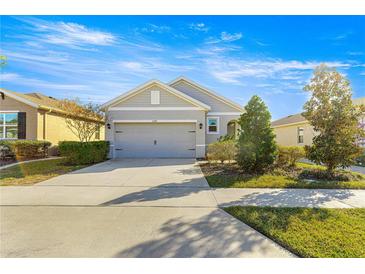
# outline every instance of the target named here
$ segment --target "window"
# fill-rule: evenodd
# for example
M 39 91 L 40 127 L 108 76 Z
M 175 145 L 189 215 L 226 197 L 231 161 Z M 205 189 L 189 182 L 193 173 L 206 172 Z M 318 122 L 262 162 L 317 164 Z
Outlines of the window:
M 299 144 L 304 143 L 304 129 L 300 127 L 298 129 L 298 142 Z
M 207 118 L 207 133 L 210 134 L 219 134 L 219 117 L 211 117 Z
M 96 140 L 100 140 L 100 127 L 99 123 L 96 127 L 95 138 Z
M 0 113 L 0 139 L 17 139 L 18 137 L 18 113 L 12 113 L 8 112 L 10 113 Z
M 151 93 L 151 104 L 156 105 L 160 104 L 160 91 L 156 90 L 152 90 Z

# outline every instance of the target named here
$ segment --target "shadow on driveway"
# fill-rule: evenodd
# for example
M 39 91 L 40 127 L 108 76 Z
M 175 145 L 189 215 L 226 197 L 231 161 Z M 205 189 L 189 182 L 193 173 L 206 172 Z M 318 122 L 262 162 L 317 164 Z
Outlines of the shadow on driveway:
M 208 214 L 196 219 L 192 220 L 186 217 L 172 218 L 162 224 L 157 233 L 156 239 L 147 241 L 121 251 L 114 256 L 116 257 L 150 257 L 154 258 L 161 257 L 240 257 L 289 257 L 291 254 L 272 242 L 262 235 L 239 221 L 233 218 L 222 210 L 215 209 Z

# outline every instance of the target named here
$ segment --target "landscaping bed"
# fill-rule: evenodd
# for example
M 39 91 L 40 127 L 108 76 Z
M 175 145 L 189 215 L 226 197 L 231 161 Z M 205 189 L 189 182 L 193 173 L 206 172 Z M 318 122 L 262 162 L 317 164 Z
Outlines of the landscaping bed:
M 325 209 L 303 208 L 284 208 L 262 207 L 241 207 L 238 206 L 234 207 L 225 208 L 225 211 L 245 223 L 262 233 L 295 254 L 301 257 L 316 257 L 321 258 L 326 257 L 361 258 L 365 258 L 365 209 Z
M 65 159 L 53 159 L 55 160 L 34 161 L 36 162 L 21 163 L 17 165 L 2 169 L 0 173 L 0 186 L 27 185 L 31 185 L 48 179 L 57 176 L 76 170 L 89 166 L 89 164 L 71 165 L 65 162 Z
M 317 188 L 328 189 L 365 189 L 365 176 L 359 173 L 340 170 L 336 171 L 335 175 L 331 180 L 325 179 L 325 168 L 321 166 L 302 163 L 297 163 L 295 168 L 287 169 L 274 168 L 262 174 L 247 174 L 235 163 L 202 163 L 200 166 L 208 182 L 211 187 L 242 188 L 309 188 L 313 189 Z

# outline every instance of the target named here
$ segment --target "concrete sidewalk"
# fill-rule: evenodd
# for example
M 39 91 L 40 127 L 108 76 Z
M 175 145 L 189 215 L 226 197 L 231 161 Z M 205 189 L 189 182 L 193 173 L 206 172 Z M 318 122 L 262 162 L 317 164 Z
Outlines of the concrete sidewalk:
M 0 187 L 1 218 L 0 231 L 0 257 L 293 257 L 292 254 L 258 232 L 232 217 L 219 208 L 212 190 L 208 185 L 200 169 L 192 159 L 132 159 L 119 161 L 110 161 L 54 178 L 33 186 L 19 187 Z
M 263 206 L 286 207 L 308 207 L 331 208 L 365 208 L 365 190 L 333 189 L 283 189 L 243 188 L 222 188 L 220 189 L 214 189 L 213 193 L 217 201 L 219 207 L 225 207 L 237 205 L 246 206 Z

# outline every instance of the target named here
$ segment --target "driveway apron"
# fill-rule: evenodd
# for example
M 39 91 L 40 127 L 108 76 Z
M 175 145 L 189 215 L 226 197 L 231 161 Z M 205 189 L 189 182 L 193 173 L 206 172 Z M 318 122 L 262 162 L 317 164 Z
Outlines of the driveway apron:
M 33 186 L 1 187 L 0 192 L 1 211 L 0 252 L 1 257 L 292 257 L 293 255 L 264 236 L 226 213 L 218 207 L 217 199 L 208 185 L 199 167 L 193 159 L 123 159 L 109 161 L 48 180 Z

